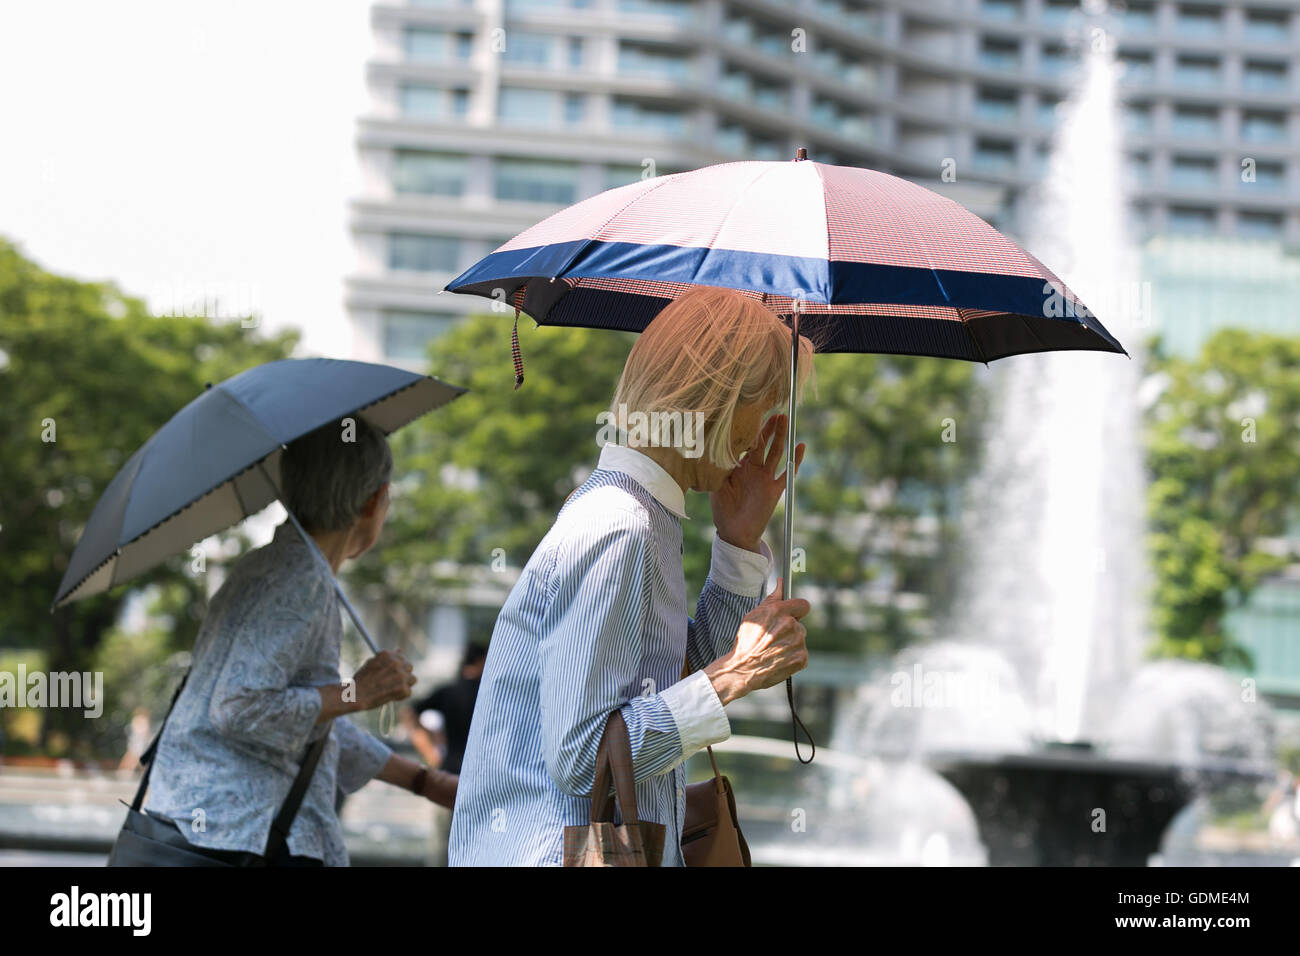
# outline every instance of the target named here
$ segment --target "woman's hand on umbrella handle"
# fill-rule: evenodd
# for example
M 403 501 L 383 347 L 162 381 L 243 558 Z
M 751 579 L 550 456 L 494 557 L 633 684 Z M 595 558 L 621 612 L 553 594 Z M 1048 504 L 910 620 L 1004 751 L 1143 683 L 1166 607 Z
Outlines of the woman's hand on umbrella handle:
M 355 676 L 358 709 L 365 710 L 410 697 L 416 681 L 412 665 L 400 651 L 384 650 L 367 660 L 357 672 Z
M 704 669 L 724 705 L 755 690 L 766 688 L 779 683 L 807 666 L 806 631 L 800 620 L 811 610 L 806 599 L 781 599 L 781 584 L 779 579 L 776 589 L 742 620 L 732 652 L 714 661 Z

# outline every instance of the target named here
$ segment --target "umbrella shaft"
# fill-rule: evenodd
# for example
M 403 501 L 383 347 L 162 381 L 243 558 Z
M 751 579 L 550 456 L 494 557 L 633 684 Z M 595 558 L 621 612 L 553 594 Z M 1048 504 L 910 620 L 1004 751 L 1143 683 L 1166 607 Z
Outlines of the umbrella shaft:
M 793 546 L 794 491 L 795 423 L 799 344 L 799 315 L 798 300 L 795 300 L 792 315 L 792 330 L 786 451 L 785 532 L 783 554 L 782 599 L 789 599 L 792 595 L 791 569 Z

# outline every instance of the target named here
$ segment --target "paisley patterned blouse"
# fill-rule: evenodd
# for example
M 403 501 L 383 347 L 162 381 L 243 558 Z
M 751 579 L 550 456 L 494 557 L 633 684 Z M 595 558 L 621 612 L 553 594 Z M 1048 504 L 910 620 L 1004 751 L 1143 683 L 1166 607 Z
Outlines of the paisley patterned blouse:
M 323 734 L 331 734 L 289 834 L 288 853 L 318 859 L 331 866 L 347 866 L 348 859 L 335 806 L 336 787 L 349 794 L 379 773 L 392 752 L 385 744 L 344 717 L 319 726 L 315 723 L 322 704 L 316 686 L 340 683 L 341 610 L 329 572 L 287 522 L 279 526 L 271 543 L 241 558 L 214 597 L 196 643 L 190 675 L 164 727 L 151 776 L 146 810 L 173 819 L 189 841 L 201 847 L 262 853 L 265 848 L 271 823 L 291 786 L 308 743 Z

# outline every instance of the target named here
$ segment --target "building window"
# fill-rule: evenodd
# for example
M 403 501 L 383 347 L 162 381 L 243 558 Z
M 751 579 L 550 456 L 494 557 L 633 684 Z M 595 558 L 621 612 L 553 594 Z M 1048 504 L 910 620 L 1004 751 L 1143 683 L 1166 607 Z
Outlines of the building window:
M 1243 140 L 1254 142 L 1280 142 L 1286 139 L 1286 115 L 1282 113 L 1255 111 L 1248 111 L 1243 114 L 1241 135 Z
M 426 63 L 464 62 L 472 57 L 473 34 L 460 32 L 453 34 L 443 30 L 424 27 L 407 27 L 403 33 L 403 47 L 405 59 L 411 62 Z
M 1058 122 L 1059 116 L 1058 112 L 1062 101 L 1055 98 L 1039 96 L 1036 106 L 1036 122 L 1043 127 L 1052 127 Z
M 1171 185 L 1183 188 L 1212 188 L 1217 185 L 1218 163 L 1216 159 L 1208 157 L 1180 157 L 1173 158 L 1169 172 L 1169 181 Z
M 615 98 L 611 118 L 614 128 L 664 135 L 676 136 L 685 135 L 688 126 L 686 114 L 680 110 L 652 106 L 638 101 Z
M 383 337 L 383 351 L 386 358 L 397 361 L 416 362 L 428 360 L 428 345 L 447 332 L 460 318 L 459 314 L 449 313 L 419 312 L 397 310 L 385 310 L 382 317 Z
M 1188 5 L 1179 8 L 1176 19 L 1176 27 L 1178 32 L 1187 36 L 1210 37 L 1217 36 L 1221 29 L 1222 21 L 1219 8 L 1210 6 Z
M 754 86 L 752 97 L 754 105 L 771 110 L 784 111 L 788 109 L 788 96 L 786 87 L 763 84 Z
M 1152 4 L 1131 2 L 1123 12 L 1121 26 L 1124 33 L 1148 33 L 1155 29 L 1155 12 Z
M 1123 66 L 1122 77 L 1124 81 L 1132 83 L 1150 83 L 1154 78 L 1155 74 L 1154 59 L 1152 53 L 1130 52 L 1120 52 L 1118 59 Z
M 1236 233 L 1245 236 L 1263 238 L 1275 238 L 1280 237 L 1283 231 L 1283 220 L 1281 214 L 1272 212 L 1246 211 L 1238 211 L 1236 218 Z
M 1023 14 L 1019 0 L 981 0 L 980 7 L 981 16 L 1002 20 L 1019 20 Z
M 717 149 L 723 152 L 739 156 L 748 156 L 748 134 L 744 128 L 735 124 L 725 124 L 719 126 L 714 138 L 714 143 Z M 825 125 L 834 125 L 821 122 L 815 108 L 812 116 L 813 122 Z
M 466 159 L 464 155 L 402 150 L 393 153 L 393 189 L 399 193 L 406 193 L 449 196 L 463 196 L 465 185 Z
M 1126 163 L 1126 171 L 1131 182 L 1139 187 L 1149 184 L 1151 167 L 1150 158 L 1147 154 L 1133 154 L 1128 157 Z
M 1043 46 L 1040 52 L 1039 63 L 1040 72 L 1046 75 L 1053 76 L 1059 75 L 1065 72 L 1075 65 L 1075 59 L 1061 46 L 1052 44 Z
M 1014 143 L 997 140 L 980 138 L 976 140 L 973 159 L 975 167 L 981 170 L 989 172 L 1009 172 L 1014 170 L 1016 158 Z
M 558 38 L 554 35 L 533 33 L 514 30 L 508 30 L 505 35 L 504 61 L 511 64 L 541 68 L 545 68 L 550 66 L 555 45 Z
M 1180 138 L 1213 138 L 1219 135 L 1220 125 L 1218 112 L 1213 107 L 1181 106 L 1175 108 L 1172 125 L 1173 133 Z
M 1288 84 L 1287 68 L 1285 63 L 1247 60 L 1244 66 L 1242 81 L 1243 89 L 1258 92 L 1286 92 Z
M 1020 65 L 1020 52 L 1017 41 L 998 38 L 984 37 L 981 41 L 978 58 L 980 65 L 986 69 L 1012 71 L 1018 70 Z
M 532 89 L 524 87 L 502 87 L 498 98 L 498 117 L 504 124 L 519 125 L 551 125 L 555 123 L 559 102 L 559 94 L 551 90 Z
M 585 95 L 577 93 L 566 93 L 564 99 L 564 120 L 567 125 L 581 125 L 585 120 L 585 111 L 586 99 Z
M 1011 123 L 1016 121 L 1018 113 L 1018 94 L 1015 90 L 998 88 L 982 87 L 979 91 L 975 106 L 975 112 L 978 118 L 996 122 Z
M 404 52 L 406 60 L 414 62 L 441 62 L 445 60 L 448 52 L 447 35 L 444 31 L 425 28 L 408 27 L 404 32 Z
M 1216 85 L 1221 81 L 1219 60 L 1213 57 L 1191 56 L 1182 55 L 1177 58 L 1175 72 L 1175 80 L 1179 85 L 1203 87 Z
M 640 181 L 644 178 L 645 167 L 626 165 L 607 165 L 604 170 L 604 189 L 606 190 L 623 186 Z
M 453 237 L 400 233 L 393 233 L 388 236 L 389 248 L 388 264 L 390 269 L 425 272 L 454 272 L 459 266 L 460 239 Z
M 1078 0 L 1045 0 L 1040 9 L 1041 20 L 1045 23 L 1058 25 L 1066 22 L 1071 16 L 1079 11 L 1080 7 Z
M 547 203 L 567 205 L 576 201 L 577 183 L 577 168 L 575 164 L 537 160 L 498 158 L 495 162 L 495 198 L 502 200 Z
M 1252 182 L 1241 178 L 1240 184 L 1243 189 L 1256 189 L 1271 192 L 1281 191 L 1285 185 L 1285 166 L 1278 162 L 1259 162 L 1254 165 L 1254 178 Z M 1244 167 L 1241 173 L 1245 173 Z
M 1198 207 L 1173 206 L 1168 209 L 1167 224 L 1170 231 L 1185 233 L 1202 233 L 1213 232 L 1215 225 L 1215 213 L 1213 209 Z
M 409 118 L 420 120 L 436 120 L 444 118 L 444 91 L 441 87 L 422 85 L 405 84 L 399 87 L 399 108 L 402 115 Z
M 569 69 L 581 69 L 585 66 L 584 42 L 582 38 L 578 37 L 569 37 L 567 41 L 567 61 Z
M 456 89 L 449 91 L 450 99 L 450 112 L 452 116 L 460 118 L 465 117 L 468 111 L 469 95 L 469 91 L 464 89 Z
M 682 22 L 693 20 L 696 15 L 695 5 L 689 0 L 618 0 L 617 7 L 618 11 L 642 15 L 659 16 L 673 19 Z
M 1124 121 L 1126 131 L 1132 134 L 1141 135 L 1149 133 L 1152 127 L 1152 109 L 1150 104 L 1133 103 L 1124 108 Z
M 689 79 L 692 72 L 690 59 L 680 54 L 676 48 L 656 46 L 645 44 L 622 42 L 619 47 L 617 69 L 620 74 L 629 74 L 662 77 L 680 80 Z
M 1286 11 L 1274 10 L 1246 10 L 1243 32 L 1246 38 L 1255 42 L 1274 43 L 1285 43 L 1289 39 L 1290 31 L 1289 15 Z

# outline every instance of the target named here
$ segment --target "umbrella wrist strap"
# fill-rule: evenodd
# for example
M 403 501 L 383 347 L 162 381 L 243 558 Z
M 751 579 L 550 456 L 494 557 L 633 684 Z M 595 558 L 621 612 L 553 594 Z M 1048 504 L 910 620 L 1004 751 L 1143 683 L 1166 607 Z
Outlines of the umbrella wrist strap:
M 793 678 L 786 678 L 787 694 L 792 720 L 792 735 L 797 758 L 801 764 L 811 763 L 815 757 L 816 749 L 816 743 L 811 733 L 798 716 L 795 704 L 793 686 Z M 801 728 L 811 747 L 810 756 L 805 760 L 800 753 L 799 734 Z

